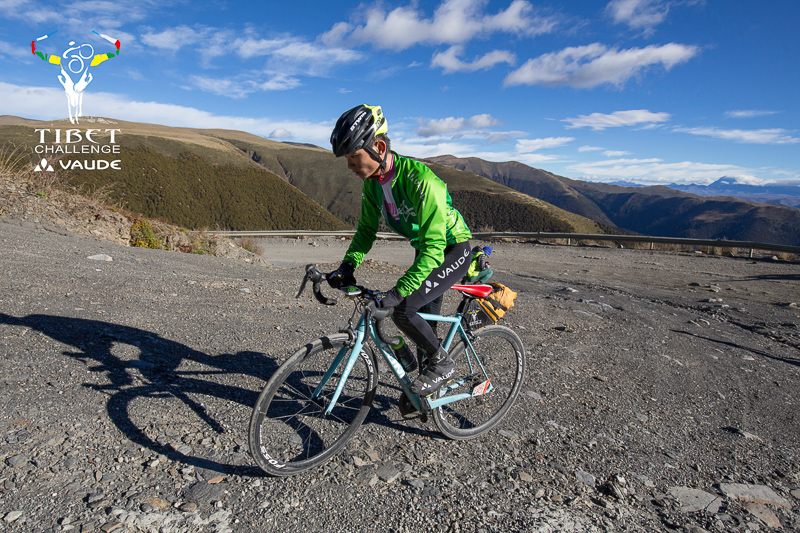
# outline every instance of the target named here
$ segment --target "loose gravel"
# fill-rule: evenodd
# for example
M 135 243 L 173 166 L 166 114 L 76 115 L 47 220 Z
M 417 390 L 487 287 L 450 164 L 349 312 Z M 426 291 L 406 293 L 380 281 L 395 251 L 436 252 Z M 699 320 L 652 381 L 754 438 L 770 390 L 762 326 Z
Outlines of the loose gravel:
M 800 529 L 800 308 L 798 264 L 772 260 L 587 247 L 566 247 L 519 243 L 492 243 L 495 279 L 519 291 L 517 303 L 504 321 L 522 337 L 529 354 L 524 390 L 508 417 L 495 430 L 468 442 L 447 441 L 429 424 L 403 420 L 397 408 L 398 391 L 385 367 L 371 416 L 343 452 L 321 468 L 293 478 L 266 478 L 249 457 L 246 432 L 251 408 L 264 382 L 297 346 L 345 325 L 353 308 L 346 302 L 323 308 L 307 294 L 295 300 L 304 262 L 317 262 L 325 270 L 337 265 L 348 243 L 334 239 L 265 239 L 260 264 L 233 259 L 132 248 L 25 220 L 0 219 L 0 517 L 0 531 L 146 532 L 367 531 L 641 531 L 734 532 Z M 388 289 L 414 257 L 407 243 L 379 243 L 357 274 L 360 283 Z M 449 294 L 445 307 L 453 310 L 458 298 Z

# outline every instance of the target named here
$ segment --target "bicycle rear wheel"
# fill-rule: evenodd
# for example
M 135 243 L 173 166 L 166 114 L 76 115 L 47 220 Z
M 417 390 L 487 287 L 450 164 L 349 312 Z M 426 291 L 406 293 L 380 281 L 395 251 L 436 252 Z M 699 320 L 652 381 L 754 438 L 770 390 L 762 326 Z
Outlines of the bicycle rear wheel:
M 312 396 L 335 357 L 343 349 L 349 356 L 348 335 L 339 334 L 314 340 L 297 351 L 279 368 L 265 386 L 254 407 L 249 427 L 249 445 L 251 453 L 259 467 L 271 475 L 284 476 L 296 474 L 323 464 L 339 451 L 353 435 L 368 414 L 377 388 L 378 379 L 373 351 L 368 345 L 364 346 L 331 413 L 326 416 L 325 411 L 338 384 L 347 359 L 347 355 L 316 397 Z
M 521 390 L 525 368 L 525 351 L 521 340 L 515 332 L 505 326 L 491 325 L 476 331 L 472 343 L 475 353 L 467 347 L 464 340 L 459 341 L 449 353 L 456 364 L 456 389 L 445 387 L 440 394 L 475 393 L 476 388 L 490 380 L 487 392 L 447 404 L 433 410 L 432 414 L 435 424 L 441 432 L 452 439 L 463 440 L 473 438 L 492 428 L 505 416 Z

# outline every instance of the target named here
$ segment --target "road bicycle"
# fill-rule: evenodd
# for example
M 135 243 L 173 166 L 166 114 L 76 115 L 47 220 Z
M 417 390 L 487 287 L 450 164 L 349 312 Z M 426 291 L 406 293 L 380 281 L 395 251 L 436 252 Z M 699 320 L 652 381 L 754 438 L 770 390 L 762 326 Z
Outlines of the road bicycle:
M 508 327 L 493 324 L 474 330 L 464 317 L 473 298 L 487 296 L 493 288 L 488 285 L 453 285 L 463 296 L 457 312 L 451 316 L 419 313 L 424 320 L 449 323 L 449 329 L 442 343 L 456 364 L 455 377 L 434 394 L 422 397 L 411 392 L 412 377 L 407 374 L 392 347 L 402 344 L 402 339 L 385 335 L 381 322 L 391 314 L 391 309 L 379 309 L 374 302 L 378 291 L 359 286 L 343 288 L 344 295 L 355 304 L 347 328 L 309 342 L 300 348 L 279 367 L 267 382 L 254 407 L 249 426 L 249 449 L 256 463 L 267 473 L 276 476 L 294 475 L 321 465 L 332 458 L 354 435 L 369 413 L 379 382 L 376 349 L 386 362 L 403 390 L 398 407 L 404 418 L 432 419 L 439 431 L 449 438 L 461 440 L 474 438 L 492 428 L 506 415 L 520 392 L 525 372 L 525 351 L 520 337 Z M 297 298 L 311 280 L 314 298 L 326 305 L 334 305 L 337 301 L 323 295 L 319 284 L 328 277 L 313 265 L 308 265 Z

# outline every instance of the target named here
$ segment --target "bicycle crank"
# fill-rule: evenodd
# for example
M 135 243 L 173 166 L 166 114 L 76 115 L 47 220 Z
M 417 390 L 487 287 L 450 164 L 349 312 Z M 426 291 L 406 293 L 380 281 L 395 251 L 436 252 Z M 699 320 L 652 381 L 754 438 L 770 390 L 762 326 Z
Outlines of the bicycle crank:
M 402 417 L 407 420 L 410 420 L 420 418 L 423 423 L 427 421 L 427 413 L 423 413 L 416 409 L 407 394 L 403 391 L 398 403 L 398 407 Z

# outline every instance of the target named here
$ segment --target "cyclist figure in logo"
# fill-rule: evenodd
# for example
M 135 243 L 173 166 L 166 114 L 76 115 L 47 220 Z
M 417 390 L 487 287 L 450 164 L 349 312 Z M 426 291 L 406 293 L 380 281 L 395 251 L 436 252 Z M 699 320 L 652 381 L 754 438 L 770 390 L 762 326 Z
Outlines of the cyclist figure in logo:
M 55 56 L 36 50 L 36 43 L 47 38 L 55 32 L 39 37 L 31 42 L 32 53 L 44 61 L 61 66 L 61 72 L 58 78 L 65 90 L 68 102 L 68 110 L 70 122 L 74 124 L 78 123 L 78 118 L 82 116 L 82 109 L 83 91 L 93 79 L 88 67 L 94 67 L 107 60 L 118 56 L 121 45 L 120 41 L 94 31 L 93 32 L 116 46 L 116 52 L 95 55 L 93 46 L 87 43 L 76 45 L 75 40 L 69 43 L 70 47 L 60 56 Z M 74 81 L 70 75 L 70 71 L 74 75 L 80 75 L 79 81 Z M 63 62 L 68 64 L 65 70 Z
M 471 261 L 469 241 L 471 234 L 461 214 L 454 208 L 445 183 L 424 164 L 401 156 L 390 150 L 387 122 L 379 106 L 360 105 L 342 114 L 331 134 L 332 150 L 337 157 L 345 156 L 348 168 L 363 180 L 361 212 L 356 232 L 340 267 L 328 275 L 328 282 L 334 289 L 356 284 L 354 272 L 374 243 L 381 216 L 389 228 L 408 239 L 416 251 L 414 262 L 391 289 L 378 296 L 377 305 L 383 308 L 394 307 L 393 321 L 417 346 L 422 356 L 420 374 L 410 387 L 413 393 L 424 396 L 437 392 L 455 373 L 455 364 L 443 348 L 432 326 L 418 315 L 419 311 L 440 314 L 443 293 L 467 274 Z

